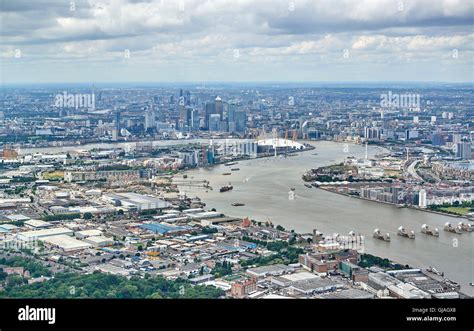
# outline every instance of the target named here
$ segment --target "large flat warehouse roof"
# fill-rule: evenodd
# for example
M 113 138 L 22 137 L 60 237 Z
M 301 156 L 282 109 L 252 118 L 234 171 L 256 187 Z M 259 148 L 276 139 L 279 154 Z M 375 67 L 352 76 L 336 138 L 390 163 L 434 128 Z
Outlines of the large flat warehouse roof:
M 67 235 L 58 235 L 56 236 L 50 236 L 42 239 L 40 240 L 44 242 L 58 247 L 66 251 L 82 249 L 85 249 L 91 247 L 91 245 L 82 241 L 76 239 Z

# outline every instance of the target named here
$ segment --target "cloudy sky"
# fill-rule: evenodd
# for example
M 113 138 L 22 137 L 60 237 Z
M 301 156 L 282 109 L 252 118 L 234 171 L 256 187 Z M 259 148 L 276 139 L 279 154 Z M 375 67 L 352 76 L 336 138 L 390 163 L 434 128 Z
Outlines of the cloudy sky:
M 474 2 L 469 0 L 277 0 L 77 0 L 49 0 L 44 1 L 0 0 L 1 19 L 0 24 L 0 79 L 2 83 L 33 82 L 195 82 L 224 81 L 228 82 L 279 81 L 299 82 L 312 81 L 322 82 L 359 81 L 427 81 L 474 82 Z

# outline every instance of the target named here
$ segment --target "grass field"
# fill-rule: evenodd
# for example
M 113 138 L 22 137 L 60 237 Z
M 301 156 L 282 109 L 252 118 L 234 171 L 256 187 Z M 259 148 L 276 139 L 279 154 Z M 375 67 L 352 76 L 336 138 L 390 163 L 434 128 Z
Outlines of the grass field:
M 446 207 L 438 209 L 441 211 L 445 211 L 455 213 L 459 215 L 463 216 L 469 213 L 470 212 L 470 208 L 468 207 Z
M 62 171 L 55 171 L 53 172 L 46 172 L 42 174 L 43 179 L 48 180 L 60 180 L 64 179 L 64 172 Z

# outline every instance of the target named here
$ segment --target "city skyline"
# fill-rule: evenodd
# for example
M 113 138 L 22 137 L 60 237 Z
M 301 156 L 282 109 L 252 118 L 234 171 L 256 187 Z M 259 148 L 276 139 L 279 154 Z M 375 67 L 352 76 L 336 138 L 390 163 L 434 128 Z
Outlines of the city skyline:
M 3 1 L 1 5 L 1 80 L 2 84 L 23 83 L 102 82 L 239 82 L 244 83 L 287 82 L 429 82 L 473 82 L 473 47 L 472 18 L 474 7 L 470 1 L 389 1 L 371 2 L 343 1 L 336 6 L 329 1 L 258 1 L 194 1 L 178 2 L 162 1 L 79 1 L 61 3 L 57 1 L 39 3 Z

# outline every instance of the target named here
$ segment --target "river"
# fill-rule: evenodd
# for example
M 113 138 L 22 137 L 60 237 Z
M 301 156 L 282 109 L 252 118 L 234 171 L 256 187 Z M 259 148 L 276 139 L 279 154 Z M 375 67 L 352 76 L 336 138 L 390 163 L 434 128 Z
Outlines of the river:
M 268 220 L 301 233 L 309 233 L 315 228 L 326 234 L 338 233 L 346 236 L 351 230 L 366 236 L 364 251 L 418 268 L 426 268 L 430 266 L 445 272 L 445 276 L 461 284 L 462 292 L 474 296 L 474 288 L 468 284 L 474 281 L 473 257 L 474 250 L 473 233 L 454 234 L 443 231 L 444 223 L 448 221 L 455 225 L 459 220 L 455 218 L 406 208 L 399 209 L 394 206 L 348 197 L 314 188 L 304 187 L 301 177 L 306 170 L 342 161 L 348 156 L 364 157 L 365 147 L 358 145 L 348 145 L 348 149 L 339 143 L 322 141 L 312 143 L 317 149 L 300 153 L 296 156 L 290 157 L 265 158 L 242 161 L 232 167 L 238 167 L 241 171 L 233 171 L 229 177 L 221 174 L 230 171 L 229 166 L 219 165 L 212 168 L 193 169 L 187 172 L 189 180 L 209 180 L 214 190 L 207 191 L 199 187 L 181 186 L 180 190 L 191 196 L 198 196 L 206 203 L 208 208 L 215 208 L 229 216 L 246 217 L 264 222 Z M 426 224 L 441 229 L 439 238 L 428 236 L 420 233 L 421 225 Z M 371 238 L 374 228 L 378 228 L 384 233 L 389 232 L 392 239 L 390 243 Z M 416 232 L 416 240 L 411 240 L 396 235 L 399 225 Z M 234 187 L 232 191 L 220 193 L 218 188 L 231 182 Z M 369 157 L 382 151 L 377 147 L 369 145 Z M 293 200 L 289 198 L 290 188 L 295 188 L 295 196 Z M 240 202 L 246 205 L 241 207 L 230 206 L 234 202 Z
M 432 267 L 445 272 L 445 276 L 461 284 L 463 292 L 474 296 L 474 288 L 468 284 L 474 281 L 474 233 L 452 234 L 442 230 L 446 221 L 456 224 L 459 220 L 455 218 L 406 208 L 399 209 L 394 206 L 348 197 L 314 188 L 306 188 L 303 184 L 301 177 L 306 170 L 343 161 L 346 156 L 364 157 L 365 146 L 322 141 L 310 143 L 317 149 L 300 153 L 292 157 L 263 158 L 240 161 L 237 166 L 241 171 L 233 171 L 231 176 L 223 176 L 222 173 L 231 171 L 228 166 L 220 165 L 210 168 L 193 169 L 187 172 L 189 177 L 195 180 L 209 180 L 214 189 L 207 192 L 202 188 L 183 186 L 179 188 L 189 195 L 198 196 L 211 208 L 215 208 L 229 216 L 248 217 L 264 222 L 268 220 L 301 233 L 307 233 L 316 228 L 326 234 L 338 233 L 346 236 L 350 230 L 366 237 L 364 250 L 367 252 L 418 268 Z M 20 154 L 35 153 L 62 153 L 79 150 L 122 148 L 131 143 L 110 143 L 90 144 L 78 146 L 53 147 L 21 149 Z M 154 141 L 153 146 L 164 146 L 194 143 L 208 143 L 207 139 L 192 139 L 188 140 L 168 140 Z M 396 236 L 397 229 L 401 225 L 416 232 L 416 239 L 412 240 Z M 440 238 L 420 234 L 421 224 L 440 228 Z M 388 232 L 392 235 L 389 243 L 371 238 L 374 228 L 378 228 L 384 233 Z M 232 191 L 220 193 L 218 189 L 230 181 L 234 187 Z M 369 157 L 382 151 L 379 147 L 369 146 Z M 290 188 L 295 188 L 295 199 L 289 199 Z M 234 202 L 246 203 L 244 207 L 234 207 L 230 205 Z

